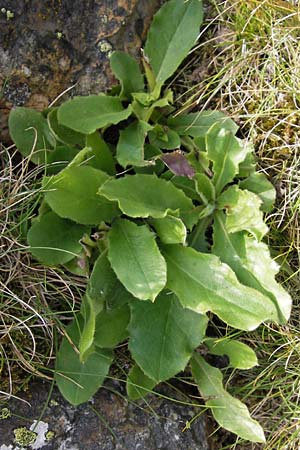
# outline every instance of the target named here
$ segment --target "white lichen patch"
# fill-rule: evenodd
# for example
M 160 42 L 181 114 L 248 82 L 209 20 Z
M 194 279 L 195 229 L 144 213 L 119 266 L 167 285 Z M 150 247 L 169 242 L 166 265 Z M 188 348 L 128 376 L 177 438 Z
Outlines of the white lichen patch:
M 34 431 L 37 435 L 35 441 L 31 446 L 32 450 L 37 450 L 43 447 L 47 442 L 47 438 L 48 428 L 49 428 L 48 424 L 42 421 L 36 422 L 38 421 L 34 421 L 30 428 L 30 431 Z

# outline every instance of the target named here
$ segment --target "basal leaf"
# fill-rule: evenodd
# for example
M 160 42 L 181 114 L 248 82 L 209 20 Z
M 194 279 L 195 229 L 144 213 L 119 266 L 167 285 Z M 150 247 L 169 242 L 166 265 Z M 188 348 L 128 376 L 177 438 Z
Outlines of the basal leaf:
M 97 169 L 99 169 L 109 174 L 110 175 L 114 175 L 116 171 L 115 168 L 115 164 L 113 156 L 111 150 L 102 138 L 98 132 L 96 132 L 91 134 L 86 137 L 86 147 L 91 149 L 92 154 L 93 158 L 90 160 L 89 164 Z
M 208 321 L 206 316 L 189 310 L 182 307 L 174 294 L 163 292 L 159 296 L 154 303 L 136 301 L 131 304 L 131 321 L 128 328 L 130 336 L 129 344 L 129 348 L 134 359 L 139 366 L 146 375 L 157 382 L 169 379 L 180 371 L 184 369 L 190 358 L 193 350 L 200 344 L 203 339 Z
M 46 169 L 47 175 L 52 175 L 56 174 L 62 170 L 65 169 L 68 164 L 76 157 L 78 153 L 78 149 L 74 147 L 70 147 L 62 144 L 63 145 L 57 145 L 55 149 L 50 152 L 50 150 L 46 155 Z
M 187 196 L 193 200 L 199 201 L 199 195 L 196 190 L 195 188 L 195 184 L 194 180 L 181 176 L 173 176 L 171 179 L 172 183 L 178 188 L 182 190 Z
M 199 112 L 179 115 L 180 116 L 169 118 L 167 123 L 169 127 L 176 131 L 179 134 L 184 136 L 187 135 L 194 137 L 204 137 L 212 126 L 218 126 L 220 129 L 223 128 L 235 134 L 238 128 L 238 126 L 227 116 L 223 113 L 218 111 L 212 111 L 208 110 L 208 111 Z
M 162 151 L 158 148 L 149 144 L 145 144 L 144 147 L 144 155 L 145 163 L 148 165 L 142 166 L 135 166 L 134 169 L 136 173 L 151 174 L 155 173 L 155 174 L 159 175 L 164 171 L 165 167 L 165 166 L 158 156 L 162 155 Z
M 112 361 L 112 355 L 111 351 L 97 349 L 94 353 L 90 354 L 85 362 L 80 362 L 79 356 L 79 352 L 73 348 L 78 346 L 81 330 L 77 321 L 74 321 L 71 325 L 66 328 L 66 332 L 74 346 L 65 337 L 63 340 L 56 358 L 56 367 L 55 378 L 59 389 L 65 399 L 69 401 L 72 405 L 76 406 L 89 400 L 94 393 L 100 388 L 107 374 Z
M 224 389 L 222 372 L 218 369 L 209 365 L 199 354 L 194 354 L 191 361 L 192 373 L 198 385 L 201 394 L 205 401 L 206 405 L 210 408 L 215 419 L 220 426 L 236 434 L 242 438 L 253 442 L 257 442 L 261 443 L 265 442 L 264 432 L 258 423 L 252 419 L 245 404 L 233 397 Z
M 145 138 L 147 133 L 152 127 L 152 126 L 142 121 L 136 121 L 131 124 L 126 128 L 120 132 L 120 136 L 117 147 L 117 160 L 125 169 L 128 165 L 143 166 L 146 164 L 144 160 L 144 150 Z
M 195 175 L 195 171 L 188 161 L 184 153 L 179 150 L 172 152 L 166 153 L 160 158 L 166 165 L 175 175 L 192 179 Z
M 239 341 L 228 338 L 217 339 L 211 338 L 205 338 L 205 345 L 209 348 L 209 353 L 220 356 L 227 355 L 230 361 L 230 365 L 235 368 L 244 370 L 249 369 L 253 367 L 258 364 L 256 355 L 254 351 L 247 345 Z
M 124 109 L 119 98 L 108 96 L 102 94 L 100 95 L 94 95 L 74 97 L 61 105 L 58 110 L 58 120 L 59 124 L 83 134 L 90 134 L 94 132 L 98 129 L 111 124 L 116 124 L 128 118 L 131 114 L 131 107 Z
M 240 283 L 231 268 L 226 264 L 222 263 L 215 255 L 200 253 L 191 248 L 174 245 L 165 245 L 162 250 L 167 263 L 167 287 L 177 295 L 182 305 L 200 313 L 211 311 L 217 315 L 226 323 L 236 328 L 246 330 L 253 330 L 261 323 L 268 319 L 273 319 L 276 314 L 275 308 L 271 300 L 254 289 L 245 286 Z
M 175 187 L 172 183 L 160 178 L 158 178 L 154 175 L 138 174 L 133 176 L 131 175 L 117 179 L 109 180 L 99 188 L 99 194 L 112 201 L 117 201 L 123 213 L 131 217 L 144 217 L 163 218 L 170 212 L 175 212 L 179 210 L 184 211 L 188 211 L 194 208 L 192 201 L 180 190 Z
M 126 386 L 127 392 L 128 397 L 132 400 L 136 400 L 146 396 L 154 388 L 157 383 L 146 375 L 144 373 L 139 367 L 135 364 L 130 370 L 128 374 Z
M 97 259 L 94 264 L 92 272 L 89 281 L 87 289 L 89 296 L 96 300 L 100 301 L 104 299 L 108 310 L 117 308 L 130 301 L 133 299 L 132 295 L 127 291 L 117 278 L 114 271 L 112 269 L 109 261 L 107 257 L 107 251 L 104 251 Z
M 54 177 L 44 179 L 45 199 L 55 213 L 64 218 L 68 218 L 82 224 L 98 224 L 102 221 L 111 221 L 113 217 L 118 216 L 118 210 L 115 204 L 98 195 L 97 192 L 100 186 L 109 178 L 107 174 L 90 166 L 80 166 L 66 169 Z
M 155 146 L 162 149 L 177 149 L 180 147 L 181 143 L 179 135 L 173 130 L 168 128 L 168 126 L 166 130 L 162 127 L 163 126 L 157 125 L 156 126 L 153 130 L 149 132 L 149 135 L 150 143 Z
M 96 320 L 95 327 L 94 343 L 97 347 L 106 348 L 113 348 L 120 343 L 125 340 L 128 336 L 127 326 L 129 322 L 130 318 L 130 312 L 129 307 L 126 303 L 124 305 L 114 309 L 110 310 L 103 310 L 98 316 Z
M 271 257 L 267 245 L 252 238 L 247 236 L 243 232 L 229 233 L 225 225 L 226 218 L 222 212 L 216 212 L 213 227 L 213 239 L 214 243 L 212 249 L 213 253 L 217 255 L 234 270 L 238 278 L 243 284 L 256 289 L 270 298 L 273 302 L 277 310 L 277 315 L 276 320 L 280 323 L 285 323 L 288 319 L 290 314 L 292 301 L 289 295 L 276 280 L 275 277 L 279 268 L 277 264 Z
M 36 219 L 28 232 L 27 238 L 30 247 L 29 250 L 38 260 L 44 264 L 51 265 L 63 264 L 73 259 L 78 254 L 79 254 L 82 248 L 80 241 L 86 231 L 87 233 L 89 228 L 61 218 L 53 212 L 49 212 Z
M 207 175 L 203 173 L 197 173 L 194 178 L 195 186 L 195 188 L 199 196 L 204 204 L 206 205 L 210 203 L 213 204 L 215 201 L 216 197 L 215 188 L 213 184 Z
M 202 3 L 198 0 L 190 0 L 185 2 L 182 0 L 171 0 L 164 5 L 155 15 L 149 31 L 145 47 L 145 54 L 148 59 L 156 78 L 156 82 L 158 86 L 162 86 L 165 81 L 172 75 L 186 56 L 196 41 L 202 21 L 203 14 L 202 9 Z
M 87 358 L 94 349 L 94 338 L 96 327 L 96 317 L 100 314 L 103 309 L 104 305 L 104 298 L 99 298 L 91 297 L 87 292 L 83 298 L 81 310 L 84 320 L 84 324 L 80 338 L 79 344 L 80 360 L 82 362 L 86 361 Z
M 265 212 L 270 212 L 273 208 L 276 197 L 276 192 L 274 187 L 268 180 L 264 174 L 255 172 L 251 174 L 248 178 L 240 182 L 239 185 L 242 189 L 245 189 L 254 193 L 258 195 L 262 201 L 261 209 Z
M 245 230 L 252 234 L 257 240 L 261 240 L 268 231 L 268 228 L 263 219 L 263 214 L 260 208 L 262 201 L 257 195 L 249 191 L 240 189 L 235 185 L 228 188 L 218 199 L 218 207 L 226 210 L 226 218 L 225 225 L 228 232 L 232 233 Z
M 109 248 L 108 257 L 112 267 L 118 278 L 128 291 L 141 300 L 149 300 L 154 301 L 159 292 L 164 288 L 166 281 L 166 266 L 165 261 L 160 253 L 155 241 L 154 236 L 146 226 L 139 226 L 134 223 L 124 219 L 119 219 L 113 223 L 112 227 L 109 233 Z
M 242 141 L 238 139 L 229 131 L 222 129 L 217 133 L 215 127 L 212 127 L 206 137 L 206 141 L 208 158 L 213 162 L 213 181 L 215 185 L 216 193 L 219 194 L 226 185 L 232 181 L 239 170 L 239 164 L 244 160 L 251 149 L 247 145 L 243 145 Z
M 116 77 L 120 82 L 122 87 L 120 97 L 130 99 L 132 93 L 142 91 L 144 90 L 144 79 L 139 66 L 137 62 L 134 58 L 127 54 L 121 51 L 114 51 L 110 58 L 110 65 L 113 72 Z
M 153 219 L 149 220 L 150 223 L 154 228 L 158 236 L 163 243 L 168 244 L 174 244 L 178 243 L 185 244 L 187 232 L 186 228 L 182 220 L 178 218 L 171 215 L 167 215 L 166 217 L 159 219 Z
M 24 157 L 30 156 L 31 161 L 37 164 L 45 163 L 46 156 L 49 152 L 46 150 L 51 150 L 55 145 L 55 140 L 48 127 L 47 121 L 42 114 L 42 113 L 32 109 L 23 107 L 18 107 L 10 111 L 9 120 L 9 132 L 12 139 L 18 149 Z
M 47 120 L 49 128 L 54 136 L 55 136 L 56 140 L 62 143 L 67 145 L 76 146 L 80 148 L 84 147 L 85 143 L 85 135 L 77 132 L 60 124 L 59 123 L 57 117 L 57 108 L 53 108 L 47 115 Z

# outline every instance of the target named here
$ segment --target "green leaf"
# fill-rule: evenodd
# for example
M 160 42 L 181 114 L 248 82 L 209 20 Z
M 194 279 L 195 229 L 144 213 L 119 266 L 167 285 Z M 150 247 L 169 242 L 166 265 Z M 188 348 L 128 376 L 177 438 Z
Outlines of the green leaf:
M 64 218 L 68 218 L 82 224 L 98 224 L 102 221 L 110 221 L 119 213 L 116 205 L 97 195 L 98 188 L 109 178 L 107 174 L 94 168 L 87 166 L 80 166 L 66 169 L 54 177 L 44 179 L 45 199 L 55 213 Z
M 171 179 L 172 183 L 178 188 L 182 190 L 187 196 L 193 200 L 199 201 L 199 195 L 196 190 L 195 188 L 195 184 L 194 180 L 188 178 L 183 176 L 173 176 Z
M 127 392 L 128 397 L 132 400 L 137 400 L 141 398 L 146 396 L 154 388 L 157 383 L 146 375 L 143 372 L 139 367 L 135 364 L 130 370 L 128 374 L 126 386 Z
M 213 184 L 206 174 L 202 173 L 197 173 L 194 178 L 195 186 L 195 188 L 203 203 L 206 205 L 210 203 L 214 203 L 216 198 L 215 188 Z
M 210 338 L 206 338 L 204 343 L 209 348 L 209 353 L 220 356 L 227 355 L 229 358 L 231 366 L 238 369 L 246 370 L 258 365 L 257 358 L 255 352 L 247 345 L 241 342 L 227 338 L 218 339 Z
M 61 105 L 58 110 L 58 120 L 59 124 L 83 134 L 90 134 L 94 132 L 98 129 L 112 124 L 116 124 L 128 118 L 131 114 L 131 107 L 124 109 L 119 98 L 107 96 L 103 94 L 99 95 L 94 95 L 74 97 Z
M 84 226 L 76 224 L 68 220 L 65 220 L 59 217 L 53 212 L 49 212 L 36 219 L 28 232 L 27 239 L 30 247 L 29 249 L 34 256 L 41 262 L 48 265 L 54 265 L 63 264 L 73 259 L 82 249 L 80 241 L 85 232 L 88 232 L 88 228 Z
M 97 347 L 106 348 L 113 348 L 117 345 L 125 340 L 128 336 L 127 326 L 129 322 L 130 318 L 130 313 L 129 306 L 126 304 L 120 307 L 110 310 L 105 310 L 97 316 L 95 327 L 94 343 Z
M 159 292 L 164 288 L 166 281 L 166 266 L 165 261 L 158 249 L 154 236 L 146 226 L 139 226 L 132 222 L 123 219 L 119 219 L 113 223 L 112 227 L 109 233 L 109 246 L 108 257 L 112 267 L 118 278 L 128 291 L 141 300 L 149 300 L 154 301 Z
M 264 432 L 258 423 L 252 419 L 246 406 L 240 401 L 231 396 L 223 387 L 223 382 L 222 372 L 218 369 L 209 365 L 200 355 L 195 353 L 191 361 L 192 373 L 198 385 L 200 393 L 204 399 L 206 404 L 211 410 L 214 417 L 220 426 L 236 434 L 242 438 L 254 442 L 265 443 Z
M 129 55 L 121 51 L 114 51 L 110 58 L 110 65 L 113 72 L 116 77 L 120 82 L 122 87 L 121 92 L 121 98 L 125 98 L 130 99 L 132 92 L 144 91 L 144 79 L 139 66 L 135 59 Z
M 55 146 L 55 140 L 48 127 L 47 121 L 42 114 L 42 113 L 32 109 L 23 107 L 18 107 L 10 111 L 8 125 L 9 123 L 9 132 L 12 139 L 18 149 L 24 157 L 30 156 L 31 161 L 37 164 L 41 164 L 45 162 L 47 151 L 48 150 Z
M 278 282 L 277 284 L 275 277 L 279 268 L 276 262 L 271 257 L 267 245 L 252 238 L 247 236 L 243 232 L 233 233 L 229 233 L 225 226 L 225 215 L 221 212 L 216 212 L 213 228 L 213 239 L 214 243 L 212 249 L 213 253 L 217 255 L 234 270 L 240 282 L 259 291 L 270 298 L 273 302 L 277 310 L 277 321 L 284 324 L 288 319 L 290 315 L 292 301 L 289 295 Z
M 59 124 L 57 116 L 57 108 L 53 108 L 47 115 L 47 120 L 49 128 L 54 136 L 55 136 L 56 140 L 64 144 L 68 145 L 77 146 L 80 148 L 84 147 L 85 143 L 85 135 L 77 132 L 60 124 Z
M 119 206 L 123 213 L 131 217 L 145 217 L 162 218 L 166 216 L 168 212 L 187 211 L 193 208 L 193 203 L 183 192 L 175 187 L 172 183 L 160 178 L 158 178 L 154 175 L 140 174 L 121 177 L 123 178 L 109 180 L 103 184 L 99 190 L 99 194 L 105 197 L 109 200 L 118 202 Z
M 113 358 L 111 351 L 97 349 L 94 353 L 90 354 L 85 362 L 80 362 L 79 356 L 79 352 L 75 351 L 68 339 L 64 338 L 60 347 L 56 360 L 56 371 L 55 376 L 56 382 L 60 391 L 66 400 L 70 402 L 72 405 L 76 406 L 89 400 L 94 393 L 100 388 L 107 374 Z M 81 331 L 76 320 L 71 325 L 66 328 L 66 332 L 74 345 L 78 347 Z
M 193 350 L 200 344 L 204 337 L 208 320 L 205 315 L 198 314 L 182 307 L 175 295 L 163 291 L 154 303 L 146 302 L 134 302 L 130 305 L 131 309 L 131 321 L 128 328 L 130 336 L 129 345 L 129 349 L 135 361 L 146 375 L 157 382 L 169 379 L 185 368 L 191 356 Z
M 247 142 L 243 145 L 248 145 L 250 151 L 247 155 L 243 162 L 242 161 L 239 165 L 239 177 L 244 178 L 248 177 L 249 176 L 255 172 L 256 168 L 256 163 L 255 158 L 253 153 L 254 151 L 254 147 L 252 143 L 251 142 Z
M 149 220 L 150 225 L 152 225 L 161 241 L 166 244 L 174 244 L 178 243 L 185 244 L 187 232 L 186 228 L 182 220 L 178 218 L 171 215 L 167 215 L 166 217 L 159 219 L 155 219 Z
M 233 233 L 245 230 L 252 234 L 257 240 L 261 240 L 268 231 L 268 228 L 263 219 L 263 214 L 260 208 L 262 201 L 257 195 L 249 191 L 240 189 L 235 185 L 228 188 L 219 198 L 217 203 L 220 209 L 226 208 L 226 218 L 225 227 L 229 233 Z
M 162 153 L 160 149 L 153 146 L 149 144 L 145 144 L 144 147 L 144 158 L 147 165 L 143 167 L 139 166 L 134 167 L 135 172 L 138 173 L 151 174 L 155 173 L 159 176 L 164 170 L 165 166 L 162 161 L 158 158 L 156 157 L 162 155 Z
M 190 0 L 186 2 L 182 0 L 172 0 L 163 5 L 154 17 L 152 24 L 148 33 L 148 37 L 145 46 L 145 53 L 156 77 L 156 82 L 158 86 L 162 86 L 165 81 L 173 74 L 195 43 L 198 35 L 203 16 L 202 7 L 202 3 L 198 0 Z
M 94 338 L 96 327 L 96 318 L 103 309 L 104 303 L 104 299 L 91 297 L 86 293 L 83 299 L 81 311 L 84 318 L 84 326 L 81 334 L 79 343 L 80 361 L 83 363 L 94 349 Z
M 48 175 L 52 175 L 56 174 L 62 170 L 65 169 L 68 164 L 76 157 L 78 153 L 78 149 L 64 145 L 58 145 L 55 149 L 50 152 L 46 153 L 46 170 Z
M 136 121 L 131 124 L 126 128 L 120 132 L 120 136 L 117 147 L 117 159 L 120 164 L 125 168 L 129 165 L 142 166 L 146 164 L 144 160 L 144 148 L 145 138 L 147 133 L 152 127 L 152 126 L 142 121 Z
M 91 298 L 102 300 L 104 298 L 108 309 L 113 309 L 119 307 L 133 299 L 132 295 L 127 291 L 117 278 L 111 266 L 107 257 L 107 251 L 104 251 L 97 259 L 94 264 L 87 288 L 87 292 Z
M 99 169 L 109 174 L 110 175 L 114 175 L 116 172 L 114 159 L 111 151 L 105 141 L 101 138 L 99 133 L 97 132 L 91 134 L 86 137 L 86 147 L 90 148 L 90 149 L 94 158 L 88 163 L 97 169 Z
M 179 245 L 165 245 L 163 248 L 163 254 L 167 263 L 167 287 L 173 291 L 178 297 L 183 306 L 200 313 L 212 312 L 219 316 L 226 323 L 236 328 L 244 330 L 253 330 L 265 320 L 274 318 L 276 312 L 272 301 L 257 291 L 241 284 L 237 279 L 235 274 L 230 267 L 220 261 L 215 255 L 200 253 L 191 248 L 183 247 Z
M 270 212 L 273 208 L 276 198 L 276 192 L 274 187 L 268 180 L 264 174 L 255 172 L 255 173 L 251 174 L 248 178 L 240 182 L 239 185 L 242 189 L 245 189 L 252 192 L 256 194 L 260 197 L 263 202 L 261 206 L 262 211 L 266 212 Z
M 192 113 L 180 115 L 176 117 L 172 117 L 168 119 L 167 125 L 174 130 L 179 134 L 184 136 L 187 135 L 194 137 L 204 137 L 212 126 L 222 128 L 232 132 L 234 135 L 239 127 L 227 116 L 223 113 L 218 111 L 212 111 L 208 110 L 208 111 Z
M 206 138 L 208 158 L 213 162 L 213 173 L 214 171 L 213 181 L 216 189 L 216 193 L 219 194 L 226 185 L 232 181 L 239 170 L 239 165 L 246 157 L 250 150 L 249 146 L 243 144 L 243 142 L 235 137 L 231 132 L 224 129 L 222 129 L 217 134 L 214 126 L 207 135 Z
M 154 130 L 149 132 L 149 135 L 150 143 L 155 146 L 162 149 L 177 149 L 180 147 L 181 143 L 179 135 L 173 130 L 166 127 L 166 129 L 159 125 L 156 125 L 156 127 Z

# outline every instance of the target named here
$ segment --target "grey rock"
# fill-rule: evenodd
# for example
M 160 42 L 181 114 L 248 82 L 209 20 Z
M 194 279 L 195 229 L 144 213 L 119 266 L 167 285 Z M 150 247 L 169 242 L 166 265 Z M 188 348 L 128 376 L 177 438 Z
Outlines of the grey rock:
M 183 432 L 186 423 L 196 412 L 192 407 L 167 400 L 159 395 L 149 394 L 145 401 L 130 402 L 124 397 L 121 383 L 109 382 L 95 395 L 91 401 L 76 408 L 67 403 L 60 395 L 58 391 L 54 389 L 49 403 L 46 405 L 50 385 L 43 382 L 36 382 L 31 384 L 28 392 L 21 397 L 29 404 L 17 399 L 12 399 L 0 407 L 8 407 L 11 413 L 11 417 L 0 420 L 0 450 L 23 450 L 22 444 L 15 441 L 14 430 L 23 427 L 38 434 L 35 444 L 23 447 L 35 450 L 181 450 L 209 450 L 206 428 L 205 415 L 192 424 L 190 428 Z M 165 396 L 175 396 L 168 387 L 162 386 L 161 391 Z M 40 416 L 45 407 L 44 413 Z

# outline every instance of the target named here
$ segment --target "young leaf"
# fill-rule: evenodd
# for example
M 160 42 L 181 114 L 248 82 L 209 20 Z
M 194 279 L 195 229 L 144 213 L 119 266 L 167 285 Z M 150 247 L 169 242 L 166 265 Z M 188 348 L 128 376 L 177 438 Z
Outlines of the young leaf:
M 63 264 L 73 259 L 81 251 L 82 247 L 80 243 L 80 240 L 84 234 L 89 231 L 87 227 L 76 224 L 68 220 L 65 220 L 59 217 L 53 212 L 48 212 L 36 220 L 31 227 L 28 232 L 27 238 L 31 253 L 41 262 L 44 264 L 51 265 Z
M 120 97 L 130 99 L 132 93 L 142 91 L 144 90 L 144 80 L 138 64 L 134 58 L 127 54 L 121 51 L 114 51 L 110 58 L 110 65 L 113 72 L 116 77 L 120 82 L 122 87 Z
M 147 165 L 143 167 L 141 166 L 135 166 L 134 169 L 136 173 L 151 174 L 155 173 L 155 174 L 159 175 L 164 171 L 165 167 L 165 166 L 161 160 L 156 156 L 159 156 L 163 153 L 160 149 L 153 146 L 149 144 L 145 144 L 144 147 L 144 155 L 145 163 L 147 163 Z
M 274 187 L 268 180 L 264 174 L 255 172 L 255 173 L 251 174 L 248 178 L 240 182 L 239 185 L 242 189 L 245 189 L 252 192 L 256 194 L 260 197 L 263 202 L 261 206 L 262 211 L 266 212 L 270 212 L 273 208 L 276 197 L 276 191 Z
M 193 350 L 200 344 L 204 337 L 208 320 L 206 316 L 189 310 L 182 307 L 174 294 L 163 292 L 159 296 L 154 303 L 146 302 L 134 302 L 130 305 L 131 309 L 131 321 L 128 328 L 130 336 L 129 344 L 129 348 L 133 357 L 136 362 L 146 375 L 157 382 L 169 379 L 185 368 L 191 356 Z
M 59 124 L 83 134 L 90 134 L 94 132 L 98 129 L 111 124 L 116 124 L 128 118 L 131 114 L 131 107 L 124 109 L 119 98 L 107 96 L 103 94 L 99 95 L 94 95 L 74 97 L 61 105 L 58 110 L 58 120 Z
M 213 239 L 214 243 L 212 249 L 213 253 L 217 255 L 234 270 L 238 278 L 243 284 L 258 290 L 272 300 L 277 310 L 276 322 L 285 323 L 288 319 L 290 315 L 292 301 L 289 295 L 276 280 L 275 277 L 279 268 L 275 261 L 271 257 L 267 245 L 252 238 L 247 236 L 243 232 L 229 233 L 225 226 L 225 215 L 221 212 L 215 213 L 213 229 Z
M 64 218 L 68 218 L 82 224 L 98 224 L 102 221 L 111 221 L 118 213 L 117 205 L 96 194 L 99 188 L 109 177 L 107 174 L 89 166 L 80 166 L 66 169 L 54 177 L 44 179 L 45 199 L 55 213 Z
M 210 203 L 214 203 L 216 198 L 215 188 L 208 176 L 203 173 L 197 173 L 194 178 L 195 184 L 195 188 L 199 196 L 204 204 L 206 205 Z
M 48 127 L 47 121 L 42 114 L 42 113 L 35 110 L 23 107 L 18 107 L 10 111 L 9 120 L 9 128 L 10 136 L 18 149 L 24 157 L 30 156 L 31 161 L 37 164 L 41 164 L 45 162 L 48 150 L 55 146 L 55 140 Z
M 185 244 L 187 232 L 186 228 L 182 220 L 178 218 L 171 215 L 167 215 L 166 217 L 159 219 L 155 219 L 149 220 L 150 225 L 152 225 L 161 241 L 166 244 L 174 244 L 178 243 Z
M 110 310 L 105 310 L 97 316 L 95 327 L 94 343 L 97 347 L 106 348 L 113 348 L 120 343 L 125 340 L 128 336 L 127 326 L 129 322 L 130 318 L 130 313 L 129 306 L 126 304 L 120 307 Z
M 154 388 L 157 383 L 146 375 L 143 372 L 139 367 L 135 364 L 130 370 L 128 374 L 126 386 L 127 393 L 128 397 L 132 400 L 137 400 L 141 398 L 146 396 Z
M 91 134 L 86 137 L 86 147 L 91 149 L 93 157 L 89 163 L 92 166 L 109 174 L 110 175 L 114 175 L 116 172 L 114 159 L 111 151 L 108 146 L 102 138 L 98 132 L 96 132 Z
M 208 158 L 213 162 L 213 173 L 214 171 L 213 181 L 215 185 L 216 193 L 219 194 L 226 185 L 232 181 L 239 170 L 239 164 L 244 160 L 251 149 L 245 145 L 230 132 L 223 129 L 217 133 L 215 127 L 212 127 L 206 137 L 207 149 Z
M 123 213 L 131 217 L 145 217 L 162 218 L 166 216 L 168 212 L 173 213 L 179 210 L 188 211 L 194 207 L 192 201 L 180 190 L 175 187 L 172 183 L 160 178 L 158 178 L 154 175 L 138 174 L 133 176 L 131 175 L 116 179 L 109 180 L 101 186 L 98 193 L 111 201 L 118 201 L 119 206 Z
M 157 124 L 154 130 L 149 132 L 149 135 L 150 143 L 155 146 L 162 149 L 176 149 L 180 147 L 181 143 L 179 135 L 174 131 L 175 130 L 169 129 L 163 130 L 163 127 Z
M 238 281 L 234 272 L 227 265 L 222 263 L 219 259 L 213 255 L 198 252 L 191 248 L 183 247 L 179 245 L 165 245 L 163 248 L 163 254 L 167 263 L 167 287 L 176 293 L 182 305 L 202 314 L 211 311 L 217 315 L 226 323 L 236 328 L 244 330 L 253 330 L 264 321 L 268 319 L 273 319 L 276 313 L 275 308 L 271 300 L 255 290 L 243 285 Z
M 226 208 L 226 220 L 225 225 L 228 232 L 233 233 L 244 230 L 250 233 L 260 241 L 268 231 L 268 228 L 263 219 L 263 214 L 260 208 L 262 201 L 257 195 L 249 191 L 240 189 L 235 185 L 230 187 L 222 193 L 217 202 L 220 209 Z
M 227 116 L 223 113 L 218 111 L 212 111 L 208 110 L 208 111 L 199 112 L 180 115 L 176 117 L 172 117 L 168 119 L 167 125 L 174 130 L 179 134 L 184 136 L 187 135 L 194 137 L 204 137 L 212 126 L 216 127 L 223 128 L 235 134 L 238 128 L 238 126 Z
M 202 3 L 198 0 L 190 0 L 185 2 L 182 0 L 171 0 L 164 5 L 155 15 L 149 31 L 145 47 L 145 54 L 148 59 L 156 78 L 156 83 L 160 88 L 166 80 L 173 74 L 195 43 L 198 35 L 203 16 L 202 7 Z
M 223 381 L 222 372 L 218 369 L 209 365 L 199 354 L 194 354 L 191 363 L 192 371 L 194 378 L 198 385 L 200 393 L 205 400 L 206 406 L 210 407 L 214 417 L 220 426 L 236 434 L 242 438 L 254 442 L 265 443 L 264 432 L 258 423 L 252 419 L 246 406 L 240 401 L 231 396 L 223 387 Z
M 108 310 L 111 309 L 117 308 L 130 301 L 133 299 L 132 295 L 127 291 L 117 278 L 111 266 L 107 257 L 107 251 L 101 253 L 95 262 L 93 268 L 87 288 L 87 292 L 89 296 L 96 300 L 104 299 L 106 303 Z
M 209 348 L 209 353 L 220 356 L 227 355 L 230 361 L 230 365 L 235 368 L 244 370 L 249 369 L 253 367 L 258 364 L 256 355 L 254 351 L 247 345 L 241 342 L 227 338 L 218 339 L 210 338 L 206 338 L 204 343 Z
M 56 382 L 61 393 L 67 401 L 76 406 L 89 400 L 94 393 L 100 388 L 107 374 L 113 358 L 111 351 L 97 349 L 94 353 L 90 354 L 85 362 L 81 362 L 79 358 L 79 352 L 76 351 L 67 338 L 63 338 L 56 360 L 56 369 L 55 376 Z M 79 327 L 79 323 L 75 320 L 71 325 L 66 328 L 66 332 L 74 345 L 78 347 L 81 331 Z
M 76 146 L 80 148 L 84 147 L 85 143 L 85 135 L 77 132 L 60 124 L 59 124 L 57 116 L 57 108 L 53 108 L 47 115 L 47 120 L 49 128 L 54 136 L 55 136 L 56 140 L 62 143 L 67 145 Z
M 119 219 L 113 223 L 112 227 L 109 233 L 109 248 L 108 257 L 112 267 L 121 282 L 129 292 L 139 299 L 154 301 L 159 292 L 163 289 L 166 283 L 166 266 L 165 261 L 160 253 L 154 238 L 154 236 L 146 226 L 139 226 L 132 222 L 123 219 Z
M 125 169 L 128 165 L 143 166 L 146 164 L 144 160 L 144 148 L 145 138 L 147 133 L 152 127 L 152 126 L 142 121 L 136 121 L 131 124 L 126 128 L 120 132 L 120 136 L 117 147 L 117 160 Z
M 81 334 L 79 343 L 80 361 L 82 362 L 86 361 L 87 358 L 93 349 L 95 331 L 96 329 L 96 318 L 100 313 L 103 309 L 104 303 L 104 299 L 91 297 L 86 293 L 83 299 L 81 311 L 84 318 L 84 326 Z

